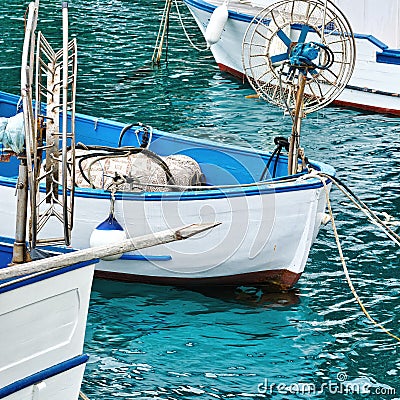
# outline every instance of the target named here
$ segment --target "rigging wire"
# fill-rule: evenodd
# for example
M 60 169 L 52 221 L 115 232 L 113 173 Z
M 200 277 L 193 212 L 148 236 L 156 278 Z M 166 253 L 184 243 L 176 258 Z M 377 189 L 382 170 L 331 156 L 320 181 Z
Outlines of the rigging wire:
M 327 10 L 327 6 L 328 0 L 325 0 L 324 4 L 323 17 L 322 31 L 321 38 L 321 42 L 324 43 L 325 37 L 326 22 Z
M 340 258 L 347 283 L 354 297 L 362 311 L 369 321 L 379 328 L 385 333 L 400 343 L 400 337 L 392 333 L 380 323 L 373 318 L 367 310 L 357 292 L 352 282 L 349 271 L 347 267 L 340 241 L 335 221 L 329 196 L 329 190 L 326 183 L 326 178 L 330 179 L 349 199 L 351 197 L 350 193 L 346 193 L 340 186 L 337 179 L 327 174 L 321 173 L 317 171 L 312 172 L 319 178 L 324 186 L 327 206 L 331 220 L 334 235 Z M 380 226 L 391 239 L 399 246 L 400 246 L 399 236 L 388 227 L 386 226 L 384 222 L 380 220 L 378 216 L 365 206 L 368 213 L 364 212 L 364 209 L 358 205 L 356 201 L 352 201 L 356 206 L 367 215 L 370 220 L 373 218 L 376 226 Z M 356 196 L 357 199 L 364 205 L 364 203 Z M 388 230 L 391 234 L 390 235 L 384 230 Z

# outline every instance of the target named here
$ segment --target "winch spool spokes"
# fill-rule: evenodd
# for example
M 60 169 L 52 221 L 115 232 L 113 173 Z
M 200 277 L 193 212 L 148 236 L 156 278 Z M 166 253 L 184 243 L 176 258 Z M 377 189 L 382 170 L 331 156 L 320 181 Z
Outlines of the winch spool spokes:
M 300 143 L 300 133 L 301 119 L 307 114 L 320 109 L 332 102 L 344 89 L 352 74 L 355 62 L 355 44 L 352 29 L 346 17 L 330 0 L 281 0 L 264 9 L 252 20 L 245 34 L 242 45 L 242 60 L 245 73 L 250 83 L 260 97 L 288 111 L 293 120 L 291 143 L 291 151 L 288 170 L 289 174 L 296 174 L 298 166 L 297 156 Z

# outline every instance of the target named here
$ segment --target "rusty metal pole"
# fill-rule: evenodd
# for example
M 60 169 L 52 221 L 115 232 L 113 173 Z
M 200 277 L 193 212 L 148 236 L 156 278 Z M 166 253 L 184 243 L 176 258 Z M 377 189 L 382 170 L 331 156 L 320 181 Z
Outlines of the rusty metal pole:
M 291 137 L 290 142 L 288 160 L 288 174 L 291 175 L 298 173 L 298 155 L 300 143 L 300 138 L 301 124 L 303 116 L 303 104 L 304 92 L 306 81 L 306 77 L 301 71 L 299 74 L 299 81 L 298 90 L 296 96 L 296 103 L 294 113 L 294 117 Z
M 13 249 L 12 263 L 18 264 L 30 261 L 30 257 L 27 248 L 26 241 L 28 210 L 28 201 L 29 177 L 32 166 L 32 159 L 31 155 L 32 147 L 29 132 L 34 130 L 34 126 L 32 112 L 27 105 L 31 103 L 31 90 L 33 79 L 33 69 L 35 41 L 35 33 L 39 3 L 39 0 L 30 3 L 28 7 L 29 11 L 26 26 L 22 54 L 21 77 L 21 96 L 23 100 L 25 143 L 26 153 L 20 157 L 19 173 L 17 187 L 17 197 L 16 220 L 15 239 Z
M 27 217 L 28 193 L 28 175 L 27 162 L 26 158 L 20 158 L 19 175 L 17 186 L 17 211 L 16 222 L 15 239 L 13 249 L 12 263 L 17 264 L 24 263 L 31 260 L 27 250 L 26 241 Z

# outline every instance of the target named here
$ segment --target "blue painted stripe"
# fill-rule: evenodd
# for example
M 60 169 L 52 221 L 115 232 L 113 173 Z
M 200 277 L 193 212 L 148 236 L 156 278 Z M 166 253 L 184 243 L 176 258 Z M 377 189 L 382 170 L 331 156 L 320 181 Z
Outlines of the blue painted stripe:
M 283 187 L 272 187 L 252 185 L 252 186 L 243 188 L 222 190 L 222 189 L 198 191 L 182 192 L 164 194 L 159 192 L 150 193 L 150 192 L 144 194 L 140 196 L 134 193 L 123 193 L 116 194 L 116 199 L 134 201 L 184 201 L 207 200 L 226 198 L 243 197 L 264 195 L 315 189 L 323 188 L 323 184 L 317 179 L 314 183 L 307 184 L 301 183 L 291 187 L 287 186 Z
M 280 29 L 277 32 L 277 36 L 281 39 L 286 46 L 287 48 L 288 46 L 288 49 L 292 42 L 290 38 Z
M 377 52 L 376 57 L 376 61 L 379 63 L 392 64 L 396 65 L 400 65 L 400 50 L 396 49 L 385 49 L 385 50 L 381 52 Z
M 145 261 L 168 261 L 173 259 L 170 255 L 162 255 L 158 256 L 154 255 L 137 255 L 129 254 L 125 254 L 120 257 L 121 260 L 126 260 Z
M 372 35 L 362 34 L 357 34 L 357 33 L 353 36 L 357 39 L 362 39 L 370 41 L 373 44 L 378 47 L 382 50 L 384 50 L 388 48 L 388 46 Z
M 48 379 L 54 376 L 67 371 L 83 364 L 86 363 L 89 357 L 85 354 L 73 358 L 56 365 L 50 367 L 46 369 L 39 372 L 33 374 L 27 377 L 12 383 L 0 389 L 0 399 L 4 398 L 21 390 L 38 383 L 46 379 Z
M 9 280 L 10 284 L 0 289 L 0 294 L 14 290 L 18 288 L 22 287 L 41 281 L 76 270 L 93 264 L 99 262 L 99 259 L 78 263 L 73 265 L 64 267 L 53 271 L 44 273 L 40 275 L 29 278 L 29 275 L 27 275 L 25 280 L 16 283 L 12 283 L 12 279 Z M 8 282 L 3 280 L 2 282 Z
M 170 255 L 146 255 L 132 254 L 126 253 L 119 258 L 122 260 L 145 261 L 168 261 L 173 259 Z M 13 248 L 14 239 L 6 237 L 0 237 L 0 261 L 2 258 L 2 253 L 12 254 Z M 58 254 L 63 254 L 72 252 L 77 250 L 72 248 L 58 248 Z M 98 259 L 94 261 L 90 261 L 83 263 L 78 264 L 84 266 L 100 261 Z M 45 249 L 48 250 L 47 246 Z M 63 272 L 68 272 L 67 270 Z M 1 282 L 5 281 L 0 281 Z

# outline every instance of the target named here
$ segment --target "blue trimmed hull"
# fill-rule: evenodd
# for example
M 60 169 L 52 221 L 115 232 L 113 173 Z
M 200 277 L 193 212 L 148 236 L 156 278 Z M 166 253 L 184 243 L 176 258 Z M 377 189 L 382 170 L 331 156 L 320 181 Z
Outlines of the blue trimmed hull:
M 292 177 L 287 177 L 287 156 L 272 159 L 268 173 L 276 177 L 260 182 L 260 175 L 270 158 L 270 154 L 246 148 L 216 144 L 212 142 L 185 137 L 154 130 L 150 150 L 161 156 L 177 154 L 190 156 L 197 161 L 206 177 L 208 186 L 199 190 L 153 192 L 116 192 L 115 212 L 117 220 L 131 237 L 193 223 L 219 221 L 221 225 L 200 237 L 127 254 L 115 261 L 101 261 L 96 268 L 97 275 L 105 278 L 153 283 L 183 285 L 214 285 L 271 284 L 287 289 L 296 283 L 304 269 L 309 250 L 317 235 L 325 207 L 325 193 L 320 179 L 304 172 Z M 89 239 L 94 228 L 108 216 L 110 195 L 108 191 L 99 189 L 77 188 L 75 192 L 75 216 L 72 244 L 73 248 L 89 248 Z M 88 145 L 117 146 L 120 133 L 124 125 L 117 122 L 78 114 L 76 118 L 76 129 L 77 141 Z M 0 189 L 4 200 L 0 215 L 4 223 L 0 236 L 13 237 L 15 210 L 14 188 L 16 183 L 17 163 L 14 159 L 10 164 L 0 164 Z M 13 116 L 18 97 L 0 92 L 0 116 Z M 313 168 L 334 175 L 334 169 L 324 163 L 312 162 Z M 124 135 L 122 145 L 137 146 L 135 134 Z M 50 224 L 44 233 L 53 238 L 56 226 Z
M 0 334 L 0 399 L 12 400 L 32 397 L 32 393 L 36 393 L 37 398 L 45 400 L 69 400 L 78 398 L 84 371 L 88 356 L 82 353 L 94 266 L 95 261 L 79 263 L 52 271 L 23 276 L 0 281 L 0 324 L 2 328 Z M 11 261 L 13 242 L 11 238 L 0 238 L 0 271 L 7 269 L 7 264 Z

